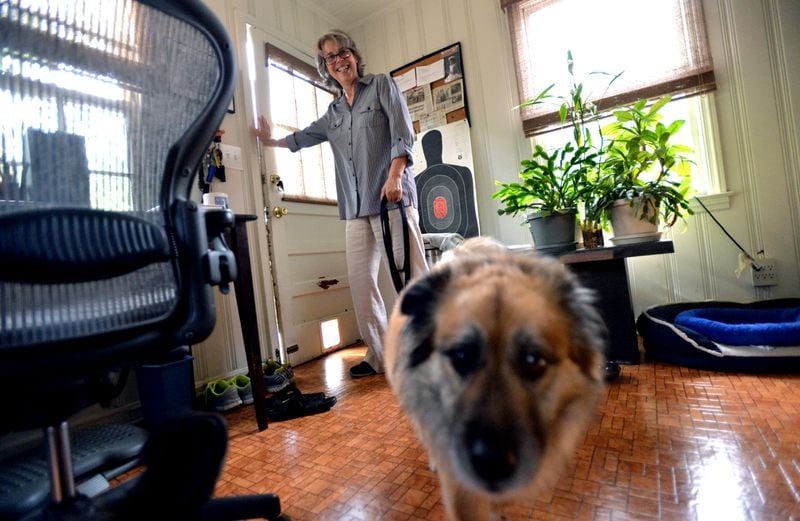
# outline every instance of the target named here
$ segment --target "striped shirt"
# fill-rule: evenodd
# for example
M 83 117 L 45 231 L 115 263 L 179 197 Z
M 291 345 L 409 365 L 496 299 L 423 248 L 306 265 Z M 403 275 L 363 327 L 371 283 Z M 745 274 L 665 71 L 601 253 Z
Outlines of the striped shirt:
M 348 105 L 343 95 L 332 102 L 323 116 L 309 126 L 286 137 L 289 148 L 292 152 L 328 141 L 332 148 L 335 163 L 336 185 L 340 219 L 351 219 L 380 214 L 380 191 L 387 179 L 389 168 L 393 158 L 407 156 L 408 161 L 402 176 L 403 205 L 417 207 L 417 196 L 412 165 L 412 149 L 414 138 L 412 123 L 404 98 L 389 75 L 366 75 L 360 79 L 352 107 Z

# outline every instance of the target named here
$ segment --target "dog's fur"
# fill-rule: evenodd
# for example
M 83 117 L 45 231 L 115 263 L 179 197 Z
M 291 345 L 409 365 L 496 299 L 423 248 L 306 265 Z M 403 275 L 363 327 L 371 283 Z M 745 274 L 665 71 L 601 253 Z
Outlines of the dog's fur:
M 404 289 L 391 315 L 384 348 L 388 381 L 423 442 L 439 475 L 444 504 L 451 521 L 487 520 L 494 502 L 533 497 L 543 486 L 552 484 L 583 438 L 604 386 L 603 375 L 605 329 L 590 295 L 562 265 L 553 259 L 511 252 L 491 240 L 481 239 L 466 241 L 447 262 L 438 263 L 431 272 Z

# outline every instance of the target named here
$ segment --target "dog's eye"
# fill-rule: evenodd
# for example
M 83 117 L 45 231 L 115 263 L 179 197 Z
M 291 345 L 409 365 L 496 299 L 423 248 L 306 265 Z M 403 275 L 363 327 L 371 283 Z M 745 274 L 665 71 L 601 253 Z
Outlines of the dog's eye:
M 524 378 L 531 380 L 538 379 L 544 373 L 547 368 L 548 364 L 547 360 L 543 357 L 535 353 L 529 352 L 521 354 L 521 363 L 519 367 L 519 371 Z
M 462 376 L 466 376 L 474 372 L 477 368 L 480 362 L 480 351 L 477 345 L 473 345 L 465 344 L 446 351 L 446 353 L 454 369 Z

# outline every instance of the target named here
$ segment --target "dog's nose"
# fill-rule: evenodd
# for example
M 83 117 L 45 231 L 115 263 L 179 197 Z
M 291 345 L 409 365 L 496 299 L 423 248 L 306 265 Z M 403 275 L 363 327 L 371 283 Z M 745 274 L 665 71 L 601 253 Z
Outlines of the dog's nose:
M 509 432 L 503 432 L 479 422 L 473 422 L 466 427 L 465 446 L 470 463 L 477 476 L 486 482 L 491 490 L 498 491 L 503 481 L 511 477 L 517 468 L 518 462 L 518 445 Z

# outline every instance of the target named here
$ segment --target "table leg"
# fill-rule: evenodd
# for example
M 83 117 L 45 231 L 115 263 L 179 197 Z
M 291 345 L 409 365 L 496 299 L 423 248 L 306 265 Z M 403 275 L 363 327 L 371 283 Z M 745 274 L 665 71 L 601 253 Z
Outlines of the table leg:
M 572 264 L 568 266 L 579 278 L 583 284 L 597 292 L 597 307 L 608 329 L 609 335 L 609 341 L 606 353 L 609 362 L 616 363 L 636 364 L 640 361 L 633 309 L 631 304 L 625 259 L 613 259 L 607 261 L 591 262 Z
M 268 425 L 265 389 L 260 345 L 255 308 L 255 298 L 246 227 L 246 222 L 237 221 L 234 228 L 230 231 L 231 237 L 230 247 L 237 261 L 238 275 L 234 283 L 240 323 L 242 331 L 248 370 L 253 392 L 256 417 L 259 431 L 266 429 Z

